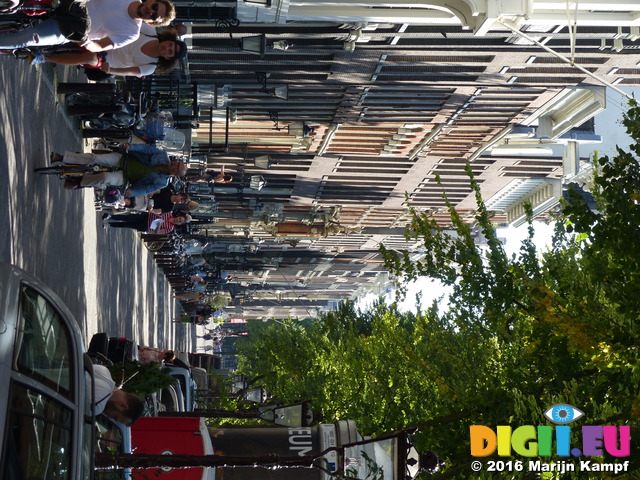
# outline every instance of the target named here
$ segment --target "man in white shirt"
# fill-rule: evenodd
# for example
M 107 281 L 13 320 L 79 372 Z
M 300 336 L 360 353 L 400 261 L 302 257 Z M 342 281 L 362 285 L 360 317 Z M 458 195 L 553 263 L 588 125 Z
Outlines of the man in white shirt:
M 87 34 L 87 40 L 80 44 L 89 51 L 96 52 L 109 50 L 129 44 L 138 38 L 142 21 L 154 26 L 167 26 L 175 17 L 175 6 L 168 0 L 148 0 L 144 3 L 139 1 L 123 0 L 91 0 L 86 3 L 87 12 L 92 24 Z M 63 35 L 56 19 L 50 18 L 29 28 L 14 32 L 0 33 L 0 49 L 14 49 L 35 46 L 47 46 L 68 43 L 68 39 Z
M 130 426 L 142 415 L 144 407 L 144 403 L 141 398 L 117 388 L 109 370 L 105 367 L 100 365 L 94 365 L 94 384 L 95 394 L 94 403 L 95 415 L 102 413 L 116 421 L 125 425 Z

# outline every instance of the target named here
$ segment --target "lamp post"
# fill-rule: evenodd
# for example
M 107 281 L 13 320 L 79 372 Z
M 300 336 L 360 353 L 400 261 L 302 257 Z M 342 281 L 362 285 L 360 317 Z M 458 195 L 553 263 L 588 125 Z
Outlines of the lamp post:
M 307 402 L 300 402 L 295 404 L 285 405 L 277 404 L 260 406 L 255 409 L 250 409 L 234 411 L 218 410 L 197 409 L 187 412 L 170 412 L 168 411 L 158 412 L 158 416 L 179 417 L 233 418 L 255 419 L 267 421 L 279 426 L 294 427 L 307 427 L 317 420 L 317 416 L 309 407 Z
M 117 468 L 192 467 L 238 467 L 243 466 L 267 468 L 271 469 L 299 467 L 316 468 L 332 476 L 350 480 L 413 480 L 420 472 L 435 473 L 441 464 L 435 452 L 419 453 L 410 441 L 410 434 L 415 430 L 403 430 L 374 439 L 369 439 L 329 448 L 315 455 L 287 456 L 272 454 L 257 456 L 193 455 L 165 455 L 96 453 L 96 467 L 100 468 L 113 467 Z M 338 457 L 337 465 L 328 463 L 324 457 L 335 451 Z

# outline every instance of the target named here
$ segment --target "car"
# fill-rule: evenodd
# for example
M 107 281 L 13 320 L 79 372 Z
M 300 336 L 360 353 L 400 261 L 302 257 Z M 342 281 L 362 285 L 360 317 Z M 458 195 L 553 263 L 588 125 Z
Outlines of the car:
M 47 287 L 28 273 L 12 265 L 0 262 L 0 377 L 4 381 L 0 394 L 0 478 L 7 480 L 21 479 L 72 480 L 93 478 L 93 460 L 96 445 L 93 409 L 93 369 L 90 358 L 86 355 L 82 335 L 77 322 L 62 301 Z
M 195 394 L 197 386 L 192 377 L 191 372 L 189 367 L 176 366 L 171 364 L 165 364 L 165 369 L 169 370 L 169 372 L 177 381 L 177 385 L 176 390 L 180 390 L 184 398 L 184 411 L 193 411 L 196 406 L 195 403 Z

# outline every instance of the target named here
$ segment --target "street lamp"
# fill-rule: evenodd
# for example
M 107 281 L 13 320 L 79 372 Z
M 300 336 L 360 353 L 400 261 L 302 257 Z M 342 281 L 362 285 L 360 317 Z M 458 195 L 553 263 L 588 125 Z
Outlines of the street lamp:
M 272 4 L 272 0 L 244 0 L 244 3 L 252 4 L 262 6 L 266 8 L 270 8 Z
M 288 133 L 300 139 L 306 137 L 315 131 L 314 128 L 301 121 L 297 121 L 291 123 L 288 127 Z
M 275 405 L 269 405 L 258 407 L 260 413 L 259 418 L 272 423 L 276 425 L 290 427 L 306 427 L 311 426 L 316 419 L 316 415 L 309 407 L 307 402 L 301 402 L 294 404 L 281 406 Z
M 254 158 L 254 166 L 258 168 L 267 169 L 271 167 L 272 163 L 272 158 L 268 155 L 262 155 Z
M 265 89 L 267 94 L 268 93 L 274 97 L 286 100 L 288 99 L 288 86 L 286 85 L 280 85 L 282 86 L 273 87 Z
M 241 396 L 247 401 L 260 404 L 265 402 L 267 400 L 268 394 L 264 387 L 257 387 L 244 391 Z
M 250 36 L 241 38 L 241 47 L 242 51 L 248 53 L 256 55 L 263 57 L 266 51 L 266 34 L 259 34 L 261 35 Z
M 248 388 L 248 383 L 245 376 L 243 375 L 235 375 L 231 377 L 231 389 L 232 393 L 235 393 L 240 392 Z
M 186 412 L 172 412 L 166 411 L 158 412 L 158 416 L 181 417 L 229 418 L 259 419 L 272 423 L 279 426 L 294 427 L 308 427 L 315 421 L 317 421 L 319 416 L 312 411 L 306 402 L 300 402 L 295 404 L 285 405 L 277 404 L 260 406 L 256 409 L 250 409 L 234 411 L 218 410 L 196 409 Z
M 423 454 L 419 453 L 410 440 L 410 434 L 416 430 L 414 429 L 400 431 L 373 439 L 368 439 L 341 446 L 341 465 L 336 471 L 328 473 L 350 479 L 359 479 L 382 478 L 386 480 L 413 480 L 420 472 L 428 472 L 433 473 L 438 470 L 440 462 L 436 454 L 430 451 Z
M 284 100 L 288 99 L 288 87 L 286 85 L 268 88 L 267 85 L 268 78 L 272 75 L 267 72 L 260 71 L 255 73 L 257 81 L 262 85 L 261 92 L 269 94 L 276 98 L 284 99 Z

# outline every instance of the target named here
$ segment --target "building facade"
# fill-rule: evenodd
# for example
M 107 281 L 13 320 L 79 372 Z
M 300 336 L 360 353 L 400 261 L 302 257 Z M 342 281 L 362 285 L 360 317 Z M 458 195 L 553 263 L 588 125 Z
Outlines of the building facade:
M 217 3 L 215 7 L 178 4 L 178 18 L 187 24 L 190 50 L 183 74 L 196 93 L 192 107 L 197 126 L 191 131 L 191 154 L 193 167 L 222 168 L 235 177 L 233 183 L 212 185 L 201 197 L 209 207 L 197 228 L 217 243 L 216 259 L 233 268 L 238 286 L 230 313 L 248 318 L 308 317 L 332 300 L 357 297 L 368 287 L 383 293 L 390 283 L 377 250 L 379 243 L 421 254 L 419 244 L 403 238 L 411 206 L 448 225 L 445 198 L 472 221 L 475 203 L 464 166 L 469 165 L 498 223 L 522 222 L 522 202 L 531 200 L 540 214 L 560 199 L 563 183 L 580 171 L 579 143 L 599 141 L 587 121 L 606 106 L 607 88 L 640 84 L 639 26 L 640 7 L 632 2 L 568 4 L 554 1 L 446 1 L 438 2 L 261 0 Z

